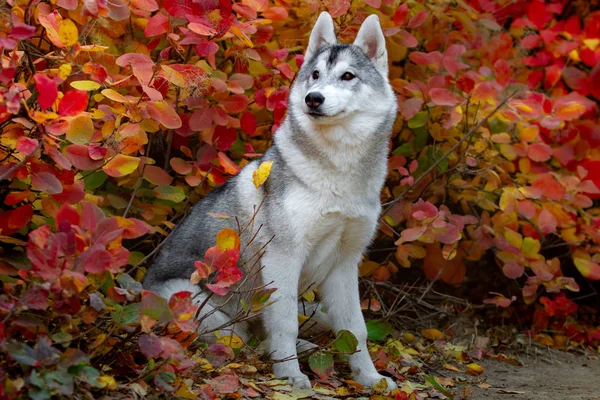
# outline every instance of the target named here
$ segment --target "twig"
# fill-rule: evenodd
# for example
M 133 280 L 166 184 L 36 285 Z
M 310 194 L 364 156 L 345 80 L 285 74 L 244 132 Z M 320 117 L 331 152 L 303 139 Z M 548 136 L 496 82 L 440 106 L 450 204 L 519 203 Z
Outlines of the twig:
M 122 217 L 125 219 L 132 205 L 134 199 L 144 177 L 144 175 L 145 169 L 147 164 L 145 162 L 141 169 L 140 175 L 137 180 L 133 191 L 127 206 L 124 212 Z M 150 141 L 147 148 L 146 154 L 149 155 L 151 147 L 152 141 Z
M 30 153 L 26 155 L 23 159 L 3 173 L 0 177 L 0 181 L 3 180 L 9 176 L 17 169 L 21 166 L 36 152 L 40 149 L 43 140 L 40 140 L 36 148 Z

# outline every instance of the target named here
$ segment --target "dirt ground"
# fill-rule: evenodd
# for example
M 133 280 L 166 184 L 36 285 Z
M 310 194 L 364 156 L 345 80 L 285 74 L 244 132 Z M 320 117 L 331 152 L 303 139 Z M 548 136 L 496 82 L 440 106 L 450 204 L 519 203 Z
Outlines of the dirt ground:
M 518 366 L 493 360 L 487 360 L 481 363 L 484 368 L 484 373 L 478 377 L 481 386 L 492 385 L 488 388 L 477 387 L 477 384 L 470 386 L 474 392 L 467 399 L 514 400 L 600 400 L 600 359 L 596 356 L 587 356 L 556 351 L 538 350 L 533 354 L 522 354 L 516 357 L 524 365 Z

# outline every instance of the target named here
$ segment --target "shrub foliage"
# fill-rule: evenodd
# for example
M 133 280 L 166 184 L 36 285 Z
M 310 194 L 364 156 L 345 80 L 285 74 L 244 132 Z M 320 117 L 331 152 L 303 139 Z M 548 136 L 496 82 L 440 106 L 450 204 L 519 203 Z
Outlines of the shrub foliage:
M 536 316 L 533 331 L 548 345 L 555 339 L 544 333 L 549 327 L 578 341 L 599 341 L 599 328 L 575 321 L 577 306 L 569 297 L 583 284 L 600 278 L 600 129 L 597 102 L 600 98 L 600 13 L 591 11 L 594 2 L 557 0 L 365 1 L 223 0 L 59 0 L 50 2 L 11 0 L 2 5 L 0 92 L 0 241 L 2 245 L 0 311 L 0 397 L 40 399 L 124 388 L 142 396 L 155 389 L 193 398 L 185 379 L 195 361 L 183 350 L 194 338 L 197 324 L 192 318 L 197 309 L 186 292 L 165 301 L 138 284 L 149 256 L 195 201 L 222 183 L 265 150 L 286 113 L 288 90 L 301 63 L 311 27 L 319 11 L 327 10 L 335 17 L 340 41 L 351 42 L 366 15 L 379 14 L 390 55 L 390 79 L 401 106 L 391 142 L 390 175 L 382 196 L 385 206 L 380 237 L 396 242 L 393 262 L 380 265 L 370 261 L 361 266 L 361 274 L 382 282 L 400 268 L 422 268 L 427 278 L 458 286 L 464 282 L 467 266 L 493 259 L 500 270 L 523 287 L 519 296 L 491 295 L 487 301 L 511 309 L 513 302 L 531 304 Z M 236 389 L 228 376 L 203 387 L 205 398 Z M 216 282 L 217 294 L 227 293 L 228 282 Z M 230 354 L 223 342 L 216 351 Z

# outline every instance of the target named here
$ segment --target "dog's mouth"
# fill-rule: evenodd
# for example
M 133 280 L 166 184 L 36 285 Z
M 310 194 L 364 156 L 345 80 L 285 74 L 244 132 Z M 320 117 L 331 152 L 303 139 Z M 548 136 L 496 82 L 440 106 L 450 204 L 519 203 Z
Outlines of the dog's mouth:
M 344 110 L 337 113 L 331 115 L 316 111 L 307 111 L 306 114 L 313 119 L 318 120 L 333 118 L 340 116 L 344 114 Z

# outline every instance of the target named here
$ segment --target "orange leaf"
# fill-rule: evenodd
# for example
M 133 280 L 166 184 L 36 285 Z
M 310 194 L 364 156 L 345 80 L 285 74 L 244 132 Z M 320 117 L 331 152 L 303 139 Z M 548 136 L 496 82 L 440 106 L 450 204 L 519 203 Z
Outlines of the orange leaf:
M 107 175 L 114 177 L 121 177 L 129 174 L 136 170 L 140 162 L 140 158 L 136 157 L 133 157 L 121 154 L 118 154 L 106 164 L 102 168 Z

